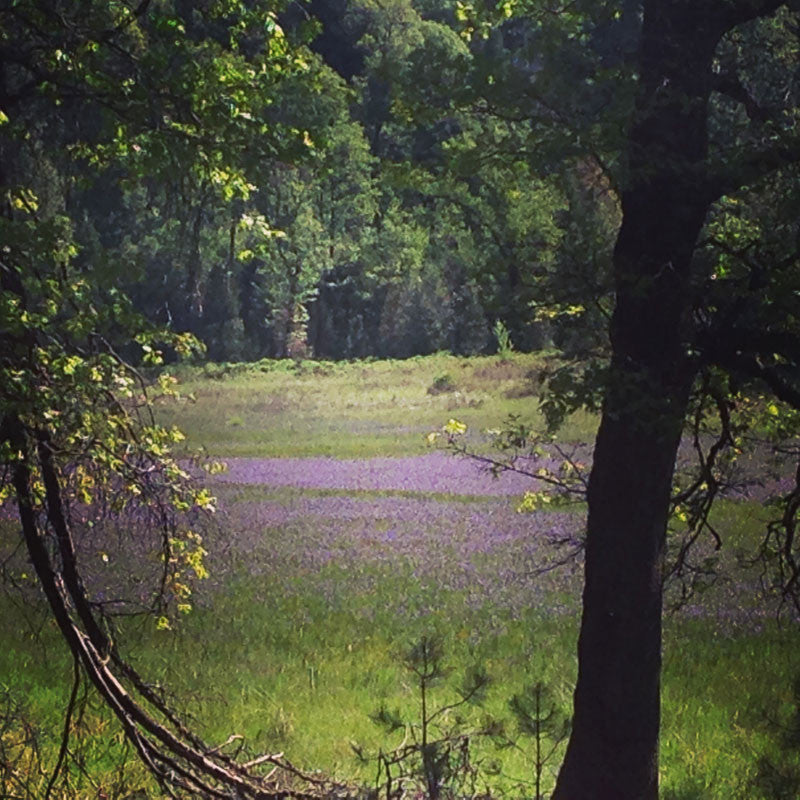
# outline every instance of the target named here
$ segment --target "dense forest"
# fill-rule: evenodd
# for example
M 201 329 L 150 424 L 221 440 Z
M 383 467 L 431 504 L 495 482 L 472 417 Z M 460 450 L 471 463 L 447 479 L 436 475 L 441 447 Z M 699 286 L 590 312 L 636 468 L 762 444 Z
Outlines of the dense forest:
M 37 135 L 17 155 L 35 179 L 40 206 L 70 221 L 77 261 L 132 298 L 134 308 L 156 324 L 195 334 L 205 345 L 207 358 L 218 361 L 311 356 L 317 358 L 404 357 L 444 350 L 460 354 L 494 352 L 498 321 L 521 351 L 551 347 L 582 356 L 602 345 L 610 305 L 610 257 L 620 218 L 620 191 L 626 167 L 621 154 L 634 88 L 633 64 L 641 21 L 640 3 L 609 4 L 594 12 L 515 3 L 411 2 L 291 3 L 276 15 L 268 47 L 293 63 L 257 89 L 241 86 L 241 100 L 227 99 L 228 146 L 243 170 L 235 176 L 208 163 L 198 170 L 175 154 L 168 169 L 136 142 L 136 123 L 120 122 L 115 153 L 75 158 L 101 135 L 102 112 L 60 114 L 57 122 L 14 121 Z M 742 147 L 751 136 L 768 136 L 794 98 L 794 35 L 790 16 L 779 16 L 733 36 L 720 55 L 718 92 L 712 96 L 711 134 L 720 150 Z M 785 258 L 792 205 L 782 187 L 772 186 L 773 197 L 782 194 L 781 219 L 761 187 L 716 207 L 703 241 L 703 256 L 730 277 L 747 270 L 745 252 L 754 240 Z M 175 52 L 161 66 L 175 78 L 167 93 L 209 81 L 189 52 Z M 223 24 L 177 4 L 175 21 L 189 40 L 223 36 Z M 253 103 L 260 103 L 261 141 L 246 141 Z M 249 32 L 241 53 L 256 55 L 267 43 Z M 770 43 L 766 64 L 751 60 L 760 42 Z M 52 69 L 69 69 L 66 52 Z
M 493 327 L 500 321 L 519 350 L 554 346 L 584 353 L 600 342 L 607 302 L 610 247 L 619 219 L 616 152 L 622 130 L 607 106 L 626 103 L 626 88 L 612 85 L 637 37 L 638 4 L 630 3 L 591 33 L 579 34 L 581 15 L 519 15 L 509 3 L 482 10 L 460 3 L 292 3 L 274 22 L 283 47 L 303 64 L 273 78 L 263 100 L 264 140 L 256 144 L 227 142 L 246 163 L 237 183 L 219 171 L 133 166 L 144 178 L 134 183 L 129 172 L 138 146 L 132 133 L 124 166 L 117 159 L 87 174 L 74 149 L 90 145 L 99 121 L 83 114 L 46 125 L 48 153 L 25 153 L 36 165 L 40 203 L 72 220 L 78 264 L 95 271 L 102 261 L 108 282 L 130 296 L 136 309 L 155 323 L 195 334 L 207 347 L 207 358 L 219 361 L 308 355 L 318 358 L 403 357 L 443 350 L 464 354 L 494 351 Z M 179 82 L 199 81 L 189 55 L 173 54 L 165 66 Z M 216 35 L 198 10 L 186 16 L 187 38 Z M 253 113 L 230 103 L 231 127 Z M 250 39 L 241 46 L 256 49 L 266 44 Z

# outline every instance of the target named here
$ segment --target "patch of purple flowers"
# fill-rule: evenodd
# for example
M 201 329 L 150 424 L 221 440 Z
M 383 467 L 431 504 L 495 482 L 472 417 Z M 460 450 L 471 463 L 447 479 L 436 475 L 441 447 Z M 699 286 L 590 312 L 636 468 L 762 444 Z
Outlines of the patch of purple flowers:
M 530 477 L 507 472 L 494 479 L 479 462 L 438 452 L 419 457 L 340 460 L 329 458 L 277 459 L 230 459 L 228 472 L 218 478 L 222 495 L 233 499 L 223 504 L 221 524 L 237 569 L 289 592 L 315 592 L 332 604 L 339 598 L 373 595 L 391 581 L 403 581 L 399 596 L 405 598 L 395 610 L 399 615 L 455 597 L 467 611 L 487 608 L 516 615 L 533 608 L 552 614 L 576 612 L 579 603 L 582 566 L 580 542 L 585 522 L 583 514 L 551 511 L 528 514 L 515 513 L 515 499 L 532 486 Z M 704 594 L 702 604 L 685 604 L 681 616 L 715 618 L 720 622 L 751 625 L 772 612 L 762 599 L 744 600 L 759 595 L 757 578 L 751 574 L 738 586 L 722 580 Z M 265 486 L 264 500 L 236 499 L 236 486 Z M 266 487 L 289 487 L 313 490 L 308 493 L 270 491 Z M 411 496 L 369 496 L 368 492 L 407 491 Z M 319 488 L 333 493 L 323 497 L 313 492 Z M 433 498 L 429 494 L 454 496 L 453 500 Z M 245 488 L 243 498 L 259 497 Z M 668 599 L 675 596 L 678 588 L 669 588 Z M 564 561 L 560 569 L 548 569 Z
M 507 496 L 520 495 L 531 488 L 531 479 L 519 474 L 505 473 L 494 479 L 480 463 L 467 458 L 456 458 L 444 452 L 433 452 L 423 456 L 342 460 L 323 457 L 310 458 L 264 459 L 230 458 L 225 460 L 229 470 L 216 478 L 225 482 L 306 488 L 380 491 L 390 490 L 484 496 Z

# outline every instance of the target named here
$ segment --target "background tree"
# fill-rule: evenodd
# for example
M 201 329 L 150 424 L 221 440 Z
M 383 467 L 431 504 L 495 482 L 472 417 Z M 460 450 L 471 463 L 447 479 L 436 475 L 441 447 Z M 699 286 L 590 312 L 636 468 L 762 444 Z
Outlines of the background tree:
M 587 187 L 592 165 L 575 166 L 575 149 L 552 146 L 553 119 L 542 120 L 537 100 L 518 98 L 540 64 L 533 52 L 546 41 L 533 24 L 497 9 L 486 24 L 475 27 L 453 4 L 374 3 L 355 1 L 334 6 L 292 3 L 282 16 L 288 28 L 284 46 L 310 29 L 314 46 L 328 63 L 306 58 L 302 80 L 283 72 L 260 116 L 264 142 L 241 150 L 248 177 L 233 187 L 225 170 L 186 171 L 177 159 L 136 183 L 120 166 L 120 158 L 140 171 L 146 160 L 142 144 L 133 143 L 90 175 L 53 149 L 54 170 L 72 177 L 61 186 L 84 264 L 108 264 L 107 278 L 120 284 L 147 319 L 198 335 L 212 360 L 287 356 L 290 330 L 307 352 L 328 358 L 356 354 L 405 356 L 445 348 L 466 354 L 491 347 L 487 330 L 497 318 L 506 322 L 519 349 L 541 346 L 562 327 L 569 332 L 602 328 L 590 313 L 577 312 L 576 289 L 588 282 L 563 279 L 569 245 L 578 251 L 576 231 L 603 226 L 616 209 L 595 199 L 567 206 L 568 173 L 580 171 Z M 95 115 L 65 115 L 49 133 L 68 128 L 72 137 L 92 134 Z M 200 14 L 183 25 L 193 39 L 225 37 L 221 29 Z M 168 64 L 183 83 L 196 81 L 198 66 L 176 52 Z M 227 107 L 232 131 L 256 122 L 235 102 Z M 257 50 L 259 38 L 249 31 L 242 39 L 243 53 Z M 291 136 L 278 147 L 266 132 L 283 129 Z M 558 322 L 561 309 L 573 310 L 566 326 Z M 237 210 L 230 216 L 231 191 L 236 193 Z M 113 264 L 125 263 L 124 280 Z

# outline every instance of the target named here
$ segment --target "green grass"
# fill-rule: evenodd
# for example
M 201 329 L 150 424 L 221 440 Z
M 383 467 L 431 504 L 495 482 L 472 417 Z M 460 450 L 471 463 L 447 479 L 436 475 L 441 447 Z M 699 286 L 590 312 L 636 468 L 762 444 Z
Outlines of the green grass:
M 339 777 L 371 779 L 373 767 L 362 767 L 353 756 L 352 742 L 372 752 L 393 742 L 368 717 L 381 705 L 399 709 L 408 719 L 417 715 L 418 699 L 408 673 L 400 666 L 400 653 L 420 634 L 435 631 L 444 637 L 453 669 L 451 687 L 468 663 L 485 664 L 494 681 L 481 711 L 504 719 L 512 732 L 507 700 L 527 683 L 544 679 L 566 708 L 575 671 L 576 616 L 553 618 L 531 612 L 514 619 L 487 608 L 466 614 L 457 596 L 416 597 L 435 603 L 435 611 L 423 619 L 406 619 L 387 613 L 409 591 L 409 582 L 384 574 L 375 594 L 345 595 L 335 607 L 322 603 L 311 586 L 296 585 L 296 594 L 285 594 L 251 579 L 235 579 L 212 604 L 196 609 L 176 632 L 155 631 L 150 627 L 129 632 L 129 642 L 141 671 L 167 681 L 210 742 L 222 742 L 232 732 L 243 733 L 255 750 L 286 751 L 298 765 L 323 768 Z M 721 631 L 713 622 L 667 625 L 661 773 L 666 798 L 688 789 L 703 798 L 758 797 L 746 790 L 755 773 L 757 757 L 765 752 L 781 758 L 766 718 L 770 712 L 788 708 L 790 682 L 797 665 L 797 638 L 768 623 L 762 632 Z M 54 632 L 45 629 L 44 635 L 0 652 L 2 681 L 26 695 L 31 714 L 46 731 L 57 732 L 70 670 Z M 500 762 L 504 776 L 494 777 L 494 788 L 514 792 L 515 780 L 529 778 L 530 741 L 520 740 L 522 752 L 478 746 L 476 756 Z M 99 743 L 113 727 L 101 710 L 94 708 L 85 727 L 94 737 L 95 769 L 102 775 L 103 751 Z M 455 695 L 445 684 L 435 695 L 439 703 L 451 702 Z
M 168 425 L 177 424 L 187 435 L 190 446 L 206 448 L 211 455 L 261 457 L 328 455 L 345 458 L 408 455 L 424 452 L 426 433 L 440 429 L 450 416 L 459 418 L 476 434 L 488 428 L 498 428 L 512 413 L 540 431 L 545 427 L 534 393 L 536 377 L 548 360 L 539 354 L 516 354 L 504 361 L 494 356 L 466 358 L 440 354 L 401 361 L 376 361 L 344 363 L 267 361 L 247 366 L 207 369 L 180 368 L 175 371 L 184 399 L 177 402 L 165 401 L 159 404 L 159 418 Z M 576 413 L 560 435 L 567 441 L 592 440 L 598 422 L 591 414 Z M 454 391 L 428 393 L 438 377 L 448 375 Z
M 759 632 L 724 632 L 707 623 L 684 623 L 668 626 L 665 651 L 661 754 L 665 788 L 673 791 L 693 789 L 695 798 L 762 797 L 752 786 L 760 757 L 768 756 L 777 764 L 798 763 L 797 751 L 789 755 L 778 747 L 782 732 L 778 726 L 792 709 L 791 683 L 799 671 L 797 631 L 787 631 L 770 622 Z

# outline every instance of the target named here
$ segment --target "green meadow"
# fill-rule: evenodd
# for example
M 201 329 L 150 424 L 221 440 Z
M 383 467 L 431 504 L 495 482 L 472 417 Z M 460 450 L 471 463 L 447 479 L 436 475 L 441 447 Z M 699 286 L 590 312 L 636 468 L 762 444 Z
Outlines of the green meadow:
M 423 456 L 408 489 L 306 488 L 226 481 L 214 485 L 220 509 L 205 534 L 210 576 L 195 589 L 193 610 L 170 630 L 158 630 L 151 617 L 126 621 L 123 646 L 142 673 L 168 687 L 173 700 L 205 740 L 218 745 L 238 733 L 250 753 L 282 752 L 297 766 L 372 788 L 379 772 L 376 757 L 407 741 L 421 718 L 419 679 L 406 661 L 412 647 L 424 640 L 441 646 L 441 673 L 428 689 L 429 708 L 444 709 L 430 729 L 433 736 L 461 734 L 468 742 L 468 769 L 453 767 L 452 788 L 457 796 L 534 797 L 536 740 L 512 711 L 512 697 L 527 698 L 539 683 L 556 715 L 568 715 L 575 672 L 581 584 L 580 557 L 548 571 L 565 553 L 563 540 L 580 538 L 583 506 L 518 515 L 519 496 L 494 494 L 488 473 L 486 493 L 454 494 L 425 489 L 426 436 L 454 417 L 468 425 L 467 442 L 486 450 L 485 430 L 499 427 L 512 414 L 536 429 L 544 426 L 536 402 L 544 356 L 515 354 L 512 358 L 432 356 L 393 362 L 270 362 L 177 369 L 179 399 L 157 401 L 159 421 L 184 429 L 188 446 L 220 459 L 308 457 L 310 470 L 338 459 Z M 766 513 L 759 503 L 725 500 L 714 510 L 716 527 L 725 535 L 716 581 L 665 618 L 661 769 L 663 797 L 673 800 L 790 797 L 800 761 L 787 733 L 796 709 L 792 686 L 800 670 L 797 623 L 776 618 L 777 602 L 761 593 L 758 568 L 739 563 L 761 534 Z M 71 663 L 36 593 L 22 580 L 19 589 L 5 584 L 0 607 L 0 751 L 43 792 L 58 749 L 71 679 Z M 159 797 L 113 722 L 87 691 L 72 733 L 71 785 L 76 797 Z M 542 796 L 548 796 L 563 749 L 557 730 L 540 734 L 552 757 L 540 769 Z M 591 441 L 597 421 L 590 414 L 576 414 L 559 433 L 562 443 Z M 19 572 L 14 521 L 2 521 L 2 558 Z M 460 703 L 467 676 L 482 673 L 489 681 L 473 702 Z M 392 732 L 377 721 L 380 710 L 403 723 Z M 136 569 L 111 555 L 110 569 Z M 666 596 L 670 607 L 680 591 L 673 585 Z M 31 750 L 34 733 L 40 758 Z
M 161 421 L 177 425 L 188 434 L 191 445 L 206 447 L 210 454 L 221 456 L 272 457 L 327 455 L 344 458 L 411 455 L 423 452 L 425 434 L 440 427 L 453 415 L 474 430 L 497 426 L 512 413 L 540 429 L 544 424 L 536 402 L 540 373 L 551 360 L 538 354 L 516 354 L 506 360 L 491 356 L 459 357 L 443 354 L 397 361 L 303 362 L 267 360 L 253 364 L 209 364 L 201 368 L 176 369 L 183 400 L 162 406 Z M 589 414 L 577 413 L 560 434 L 568 441 L 593 438 L 597 421 Z

